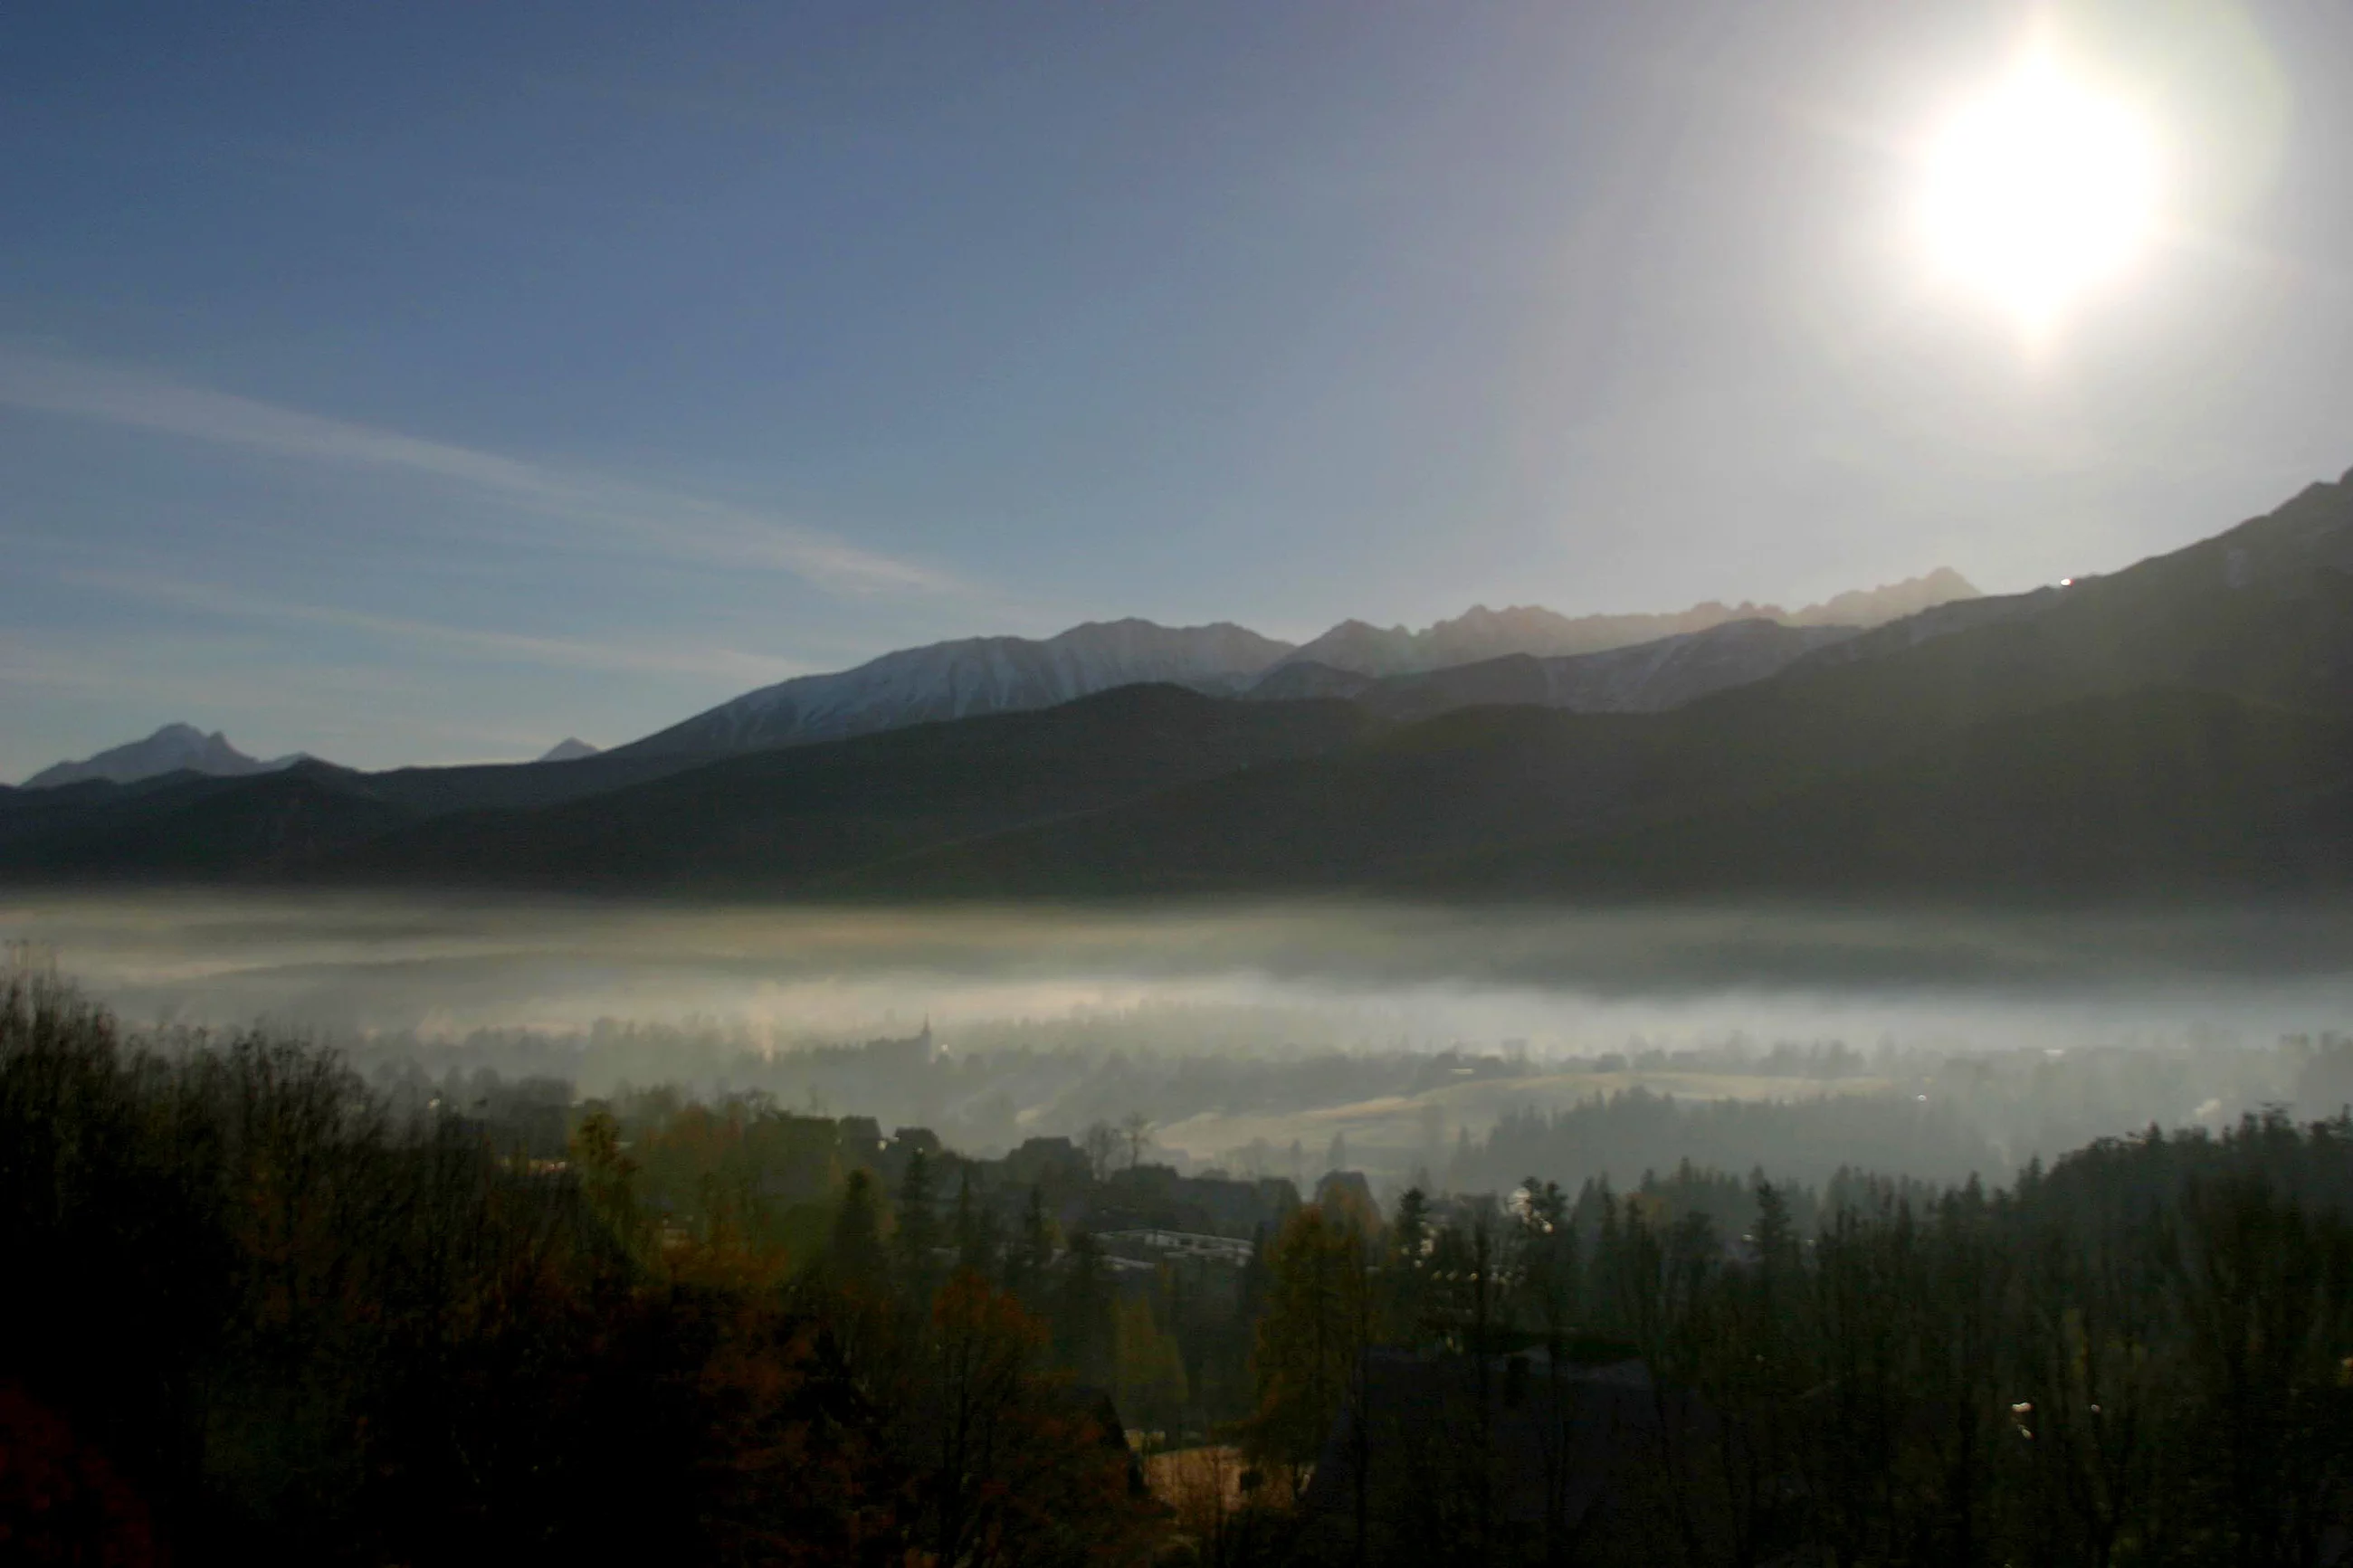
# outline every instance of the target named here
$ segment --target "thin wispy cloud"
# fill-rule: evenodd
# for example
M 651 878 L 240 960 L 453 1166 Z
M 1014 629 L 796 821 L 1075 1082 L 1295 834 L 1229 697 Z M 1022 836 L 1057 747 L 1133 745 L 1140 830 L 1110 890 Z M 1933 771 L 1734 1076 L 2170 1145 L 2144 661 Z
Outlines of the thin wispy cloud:
M 234 620 L 313 626 L 377 637 L 438 650 L 460 649 L 498 659 L 559 668 L 723 679 L 745 684 L 765 684 L 799 671 L 799 668 L 770 658 L 723 648 L 666 645 L 640 646 L 473 628 L 343 607 L 273 599 L 213 584 L 124 574 L 73 570 L 59 574 L 64 582 L 149 603 Z
M 741 506 L 572 468 L 542 464 L 322 416 L 94 362 L 0 349 L 0 405 L 78 418 L 329 466 L 400 472 L 462 488 L 563 521 L 610 542 L 710 564 L 786 572 L 839 594 L 963 593 L 967 586 L 949 574 L 782 522 Z

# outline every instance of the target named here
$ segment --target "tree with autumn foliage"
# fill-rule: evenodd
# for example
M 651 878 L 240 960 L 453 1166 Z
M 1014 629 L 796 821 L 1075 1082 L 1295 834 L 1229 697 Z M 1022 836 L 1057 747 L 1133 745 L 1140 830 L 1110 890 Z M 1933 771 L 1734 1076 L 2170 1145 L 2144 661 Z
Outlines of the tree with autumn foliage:
M 1011 1295 L 961 1269 L 936 1294 L 922 1341 L 905 1361 L 894 1426 L 907 1466 L 908 1533 L 930 1562 L 979 1568 L 1028 1564 L 1108 1563 L 1129 1560 L 1149 1550 L 1155 1514 L 1139 1493 L 1124 1441 L 1099 1401 L 1089 1402 L 1050 1363 L 1047 1326 Z
M 1278 1469 L 1298 1489 L 1347 1400 L 1374 1328 L 1369 1237 L 1357 1216 L 1310 1203 L 1293 1212 L 1269 1249 L 1269 1295 L 1256 1331 L 1253 1363 L 1258 1402 L 1245 1430 L 1245 1449 L 1255 1461 Z

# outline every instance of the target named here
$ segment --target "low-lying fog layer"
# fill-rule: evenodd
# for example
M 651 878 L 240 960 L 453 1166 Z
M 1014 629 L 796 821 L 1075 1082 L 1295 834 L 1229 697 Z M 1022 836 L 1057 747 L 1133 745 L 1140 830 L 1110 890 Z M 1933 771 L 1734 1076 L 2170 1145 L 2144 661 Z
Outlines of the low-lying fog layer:
M 1257 905 L 1221 910 L 758 908 L 187 894 L 0 898 L 0 941 L 34 943 L 134 1021 L 243 1023 L 258 1017 L 332 1030 L 464 1031 L 487 1026 L 576 1029 L 601 1018 L 723 1021 L 790 1038 L 860 1037 L 931 1017 L 944 1036 L 967 1024 L 1160 1003 L 1242 1005 L 1331 1016 L 1295 1044 L 1489 1044 L 1511 1037 L 1537 1054 L 1618 1048 L 1629 1038 L 1779 1037 L 2065 1045 L 2195 1033 L 2260 1040 L 2353 1018 L 2353 910 L 2305 908 L 2127 915 L 1781 909 L 1629 911 L 1461 910 L 1360 904 Z
M 1610 1159 L 1669 1164 L 1688 1152 L 1741 1170 L 1749 1147 L 1804 1149 L 1822 1127 L 1757 1121 L 1788 1105 L 1852 1131 L 1863 1100 L 1879 1130 L 1851 1152 L 1947 1175 L 2149 1122 L 2205 1121 L 2334 1094 L 2327 1037 L 2353 1019 L 2353 910 L 2316 908 L 2092 914 L 1815 909 L 1479 911 L 1334 903 L 1141 909 L 810 909 L 148 894 L 0 898 L 0 940 L 33 943 L 132 1024 L 273 1025 L 334 1040 L 371 1070 L 544 1072 L 598 1094 L 623 1081 L 765 1090 L 786 1103 L 930 1125 L 976 1149 L 1140 1114 L 1165 1158 L 1313 1177 L 1331 1159 L 1390 1174 L 1450 1166 L 1465 1175 L 1554 1144 L 1609 1145 L 1606 1129 L 1563 1123 L 1537 1137 L 1527 1119 L 1629 1093 L 1751 1106 L 1750 1121 L 1651 1127 Z M 825 1047 L 913 1034 L 928 1019 L 944 1061 L 912 1068 Z

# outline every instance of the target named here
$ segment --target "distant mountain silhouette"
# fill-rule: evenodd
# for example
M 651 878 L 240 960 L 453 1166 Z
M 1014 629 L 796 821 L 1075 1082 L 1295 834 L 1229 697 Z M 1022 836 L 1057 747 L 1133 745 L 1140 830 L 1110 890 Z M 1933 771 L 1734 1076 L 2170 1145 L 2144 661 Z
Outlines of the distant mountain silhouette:
M 578 761 L 601 754 L 600 749 L 573 737 L 567 737 L 552 747 L 535 760 L 541 763 L 553 763 Z
M 219 731 L 207 734 L 185 723 L 170 723 L 142 740 L 111 748 L 81 761 L 58 763 L 25 780 L 25 789 L 54 788 L 91 779 L 125 784 L 181 771 L 218 777 L 242 776 L 283 769 L 302 759 L 300 753 L 267 761 L 257 760 L 237 750 Z
M 1868 590 L 1851 591 L 1793 612 L 1771 605 L 1704 603 L 1677 613 L 1567 616 L 1536 606 L 1514 606 L 1498 612 L 1479 605 L 1455 619 L 1439 622 L 1420 632 L 1348 620 L 1285 656 L 1283 663 L 1314 663 L 1361 675 L 1384 676 L 1426 672 L 1515 655 L 1556 658 L 1595 653 L 1705 631 L 1733 622 L 1760 620 L 1788 626 L 1871 627 L 1941 605 L 1977 598 L 1978 591 L 1957 572 L 1943 566 L 1923 576 Z
M 1524 704 L 1583 712 L 1655 712 L 1676 707 L 1712 692 L 1765 679 L 1807 655 L 1859 635 L 1850 626 L 1798 626 L 1754 618 L 1599 653 L 1542 658 L 1518 654 L 1423 672 L 1375 677 L 1314 662 L 1286 660 L 1255 683 L 1246 695 L 1256 700 L 1333 697 L 1351 700 L 1386 717 L 1412 721 L 1473 705 Z

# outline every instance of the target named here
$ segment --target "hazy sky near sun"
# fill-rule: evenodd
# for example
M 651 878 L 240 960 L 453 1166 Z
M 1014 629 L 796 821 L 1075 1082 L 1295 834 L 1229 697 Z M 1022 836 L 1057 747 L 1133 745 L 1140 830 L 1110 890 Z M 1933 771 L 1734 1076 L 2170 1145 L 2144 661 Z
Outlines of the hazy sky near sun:
M 2214 531 L 2353 463 L 2353 12 L 2335 5 L 2134 3 L 2056 15 L 2076 57 L 2146 109 L 2167 158 L 2160 242 L 2030 353 L 1999 315 L 1932 288 L 1909 226 L 1921 141 L 1939 106 L 2004 68 L 2029 14 L 1980 4 L 1187 5 L 120 5 L 31 0 L 0 30 L 0 779 L 186 719 L 265 754 L 300 748 L 356 764 L 527 755 L 566 733 L 619 742 L 764 681 L 937 638 L 1133 615 L 1305 637 L 1346 616 L 1420 625 L 1480 601 L 1585 610 L 1671 608 L 1708 597 L 1800 602 L 1949 563 L 1996 590 L 2124 563 Z

